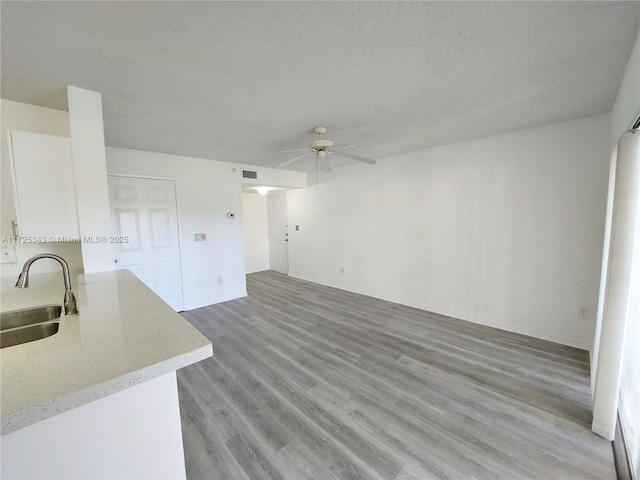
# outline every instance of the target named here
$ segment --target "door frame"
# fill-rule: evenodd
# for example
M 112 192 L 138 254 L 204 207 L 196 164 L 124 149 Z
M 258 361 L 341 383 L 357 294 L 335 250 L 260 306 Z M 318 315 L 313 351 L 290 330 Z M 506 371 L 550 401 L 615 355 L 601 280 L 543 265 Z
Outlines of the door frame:
M 180 208 L 178 200 L 178 180 L 174 177 L 159 176 L 122 173 L 113 173 L 107 172 L 107 177 L 111 177 L 130 178 L 148 180 L 157 180 L 170 181 L 174 183 L 174 199 L 176 207 L 176 213 L 178 244 L 178 249 L 180 264 L 180 273 L 181 279 L 179 287 L 179 291 L 182 298 L 182 304 L 185 308 L 184 281 L 184 273 L 182 249 L 182 240 L 180 222 Z M 117 233 L 112 232 L 114 236 Z M 111 202 L 110 197 L 108 202 Z

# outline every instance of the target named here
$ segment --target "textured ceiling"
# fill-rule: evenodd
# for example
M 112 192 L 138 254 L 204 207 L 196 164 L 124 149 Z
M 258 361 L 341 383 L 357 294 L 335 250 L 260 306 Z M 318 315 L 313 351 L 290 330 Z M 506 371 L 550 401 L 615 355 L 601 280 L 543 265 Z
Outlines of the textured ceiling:
M 327 126 L 330 140 L 361 146 L 360 154 L 376 158 L 423 148 L 606 112 L 611 110 L 639 26 L 640 2 L 160 2 L 1 2 L 1 98 L 66 110 L 65 84 L 102 92 L 107 145 L 274 167 L 295 155 L 273 151 L 307 146 L 316 125 Z M 314 162 L 305 160 L 291 165 L 292 169 L 311 170 Z

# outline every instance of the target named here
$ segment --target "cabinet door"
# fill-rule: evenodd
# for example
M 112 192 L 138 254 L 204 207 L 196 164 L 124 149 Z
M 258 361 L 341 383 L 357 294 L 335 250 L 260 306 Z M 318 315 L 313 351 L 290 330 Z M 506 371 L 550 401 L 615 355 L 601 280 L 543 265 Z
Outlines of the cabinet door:
M 10 136 L 13 159 L 14 181 L 16 200 L 18 231 L 19 236 L 45 237 L 50 241 L 65 241 L 61 238 L 79 238 L 70 138 L 26 132 L 11 131 Z

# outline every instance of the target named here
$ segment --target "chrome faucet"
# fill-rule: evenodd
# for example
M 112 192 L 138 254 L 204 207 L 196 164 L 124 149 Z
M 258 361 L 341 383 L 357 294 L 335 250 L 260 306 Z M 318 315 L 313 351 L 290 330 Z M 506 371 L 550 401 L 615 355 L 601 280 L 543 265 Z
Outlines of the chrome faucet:
M 73 315 L 78 314 L 77 302 L 74 293 L 72 292 L 69 269 L 67 262 L 61 257 L 57 255 L 48 253 L 43 253 L 41 254 L 37 254 L 26 261 L 15 285 L 16 288 L 27 288 L 29 285 L 29 270 L 32 264 L 36 261 L 43 258 L 48 258 L 56 260 L 62 266 L 65 288 L 64 303 L 65 315 Z

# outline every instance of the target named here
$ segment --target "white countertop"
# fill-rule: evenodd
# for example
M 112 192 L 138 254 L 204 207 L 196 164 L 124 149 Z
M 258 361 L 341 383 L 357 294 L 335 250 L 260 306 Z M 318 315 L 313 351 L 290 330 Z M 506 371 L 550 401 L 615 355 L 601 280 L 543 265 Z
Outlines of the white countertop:
M 199 361 L 212 355 L 211 342 L 158 297 L 128 270 L 86 274 L 78 276 L 78 287 L 73 289 L 78 302 L 79 314 L 74 316 L 61 316 L 60 331 L 48 338 L 0 350 L 0 399 L 1 433 L 5 434 Z M 56 280 L 39 286 L 33 285 L 27 289 L 2 289 L 1 308 L 3 312 L 40 305 L 61 304 L 64 293 L 62 274 Z

